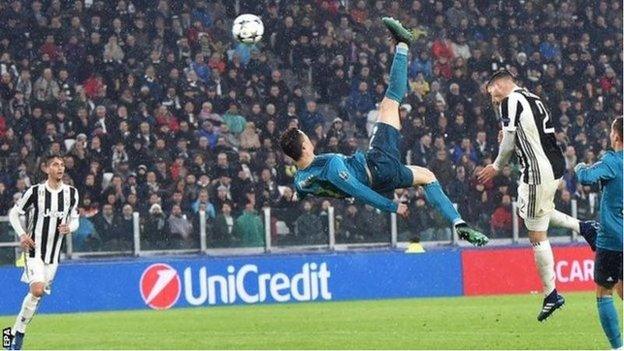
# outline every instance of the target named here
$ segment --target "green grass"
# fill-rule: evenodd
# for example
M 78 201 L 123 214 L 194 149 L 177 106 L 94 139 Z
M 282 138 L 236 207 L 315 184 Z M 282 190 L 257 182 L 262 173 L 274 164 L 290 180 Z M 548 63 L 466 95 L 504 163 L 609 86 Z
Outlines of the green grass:
M 541 295 L 523 295 L 498 297 L 471 297 L 314 303 L 298 304 L 191 308 L 162 311 L 139 311 L 46 315 L 37 315 L 29 327 L 25 347 L 31 349 L 120 349 L 390 349 L 607 349 L 608 345 L 598 322 L 594 295 L 590 293 L 566 294 L 566 306 L 544 323 L 536 322 L 536 316 L 541 303 Z M 0 318 L 0 326 L 12 325 L 14 317 L 4 316 Z

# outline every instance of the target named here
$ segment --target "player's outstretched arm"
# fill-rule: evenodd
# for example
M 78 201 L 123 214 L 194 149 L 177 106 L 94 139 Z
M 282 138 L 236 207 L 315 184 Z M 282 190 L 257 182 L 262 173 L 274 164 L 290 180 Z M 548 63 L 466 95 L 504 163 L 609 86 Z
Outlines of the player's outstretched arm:
M 609 180 L 615 178 L 616 174 L 614 167 L 610 163 L 610 159 L 609 161 L 611 155 L 607 154 L 602 160 L 597 162 L 591 166 L 588 166 L 584 163 L 580 163 L 575 166 L 575 171 L 578 181 L 583 184 L 587 185 L 594 184 L 601 180 Z
M 487 166 L 480 171 L 478 175 L 478 179 L 481 183 L 485 183 L 494 177 L 508 162 L 511 157 L 515 148 L 516 131 L 502 130 L 502 139 L 499 148 L 499 152 L 497 157 L 493 163 Z
M 493 166 L 496 171 L 500 171 L 509 161 L 514 151 L 515 147 L 516 132 L 509 130 L 503 130 L 502 135 L 502 139 L 500 143 L 498 155 L 494 162 L 493 161 Z
M 327 172 L 327 179 L 334 185 L 344 192 L 359 200 L 360 200 L 378 209 L 389 212 L 397 212 L 398 205 L 389 199 L 381 195 L 370 188 L 366 185 L 360 182 L 349 172 L 341 158 L 333 158 L 330 162 Z
M 478 178 L 481 183 L 485 183 L 491 179 L 500 171 L 503 166 L 507 164 L 512 155 L 515 148 L 516 130 L 518 119 L 518 115 L 522 108 L 517 98 L 513 94 L 506 98 L 499 104 L 497 102 L 493 102 L 495 106 L 495 110 L 501 118 L 503 123 L 502 136 L 500 143 L 498 156 L 492 164 L 487 166 L 478 174 Z

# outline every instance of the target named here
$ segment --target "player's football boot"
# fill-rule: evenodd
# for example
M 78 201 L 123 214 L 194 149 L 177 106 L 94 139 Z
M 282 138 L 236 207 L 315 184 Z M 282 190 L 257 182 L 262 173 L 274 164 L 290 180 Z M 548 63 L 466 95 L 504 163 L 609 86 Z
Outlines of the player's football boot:
M 10 348 L 10 350 L 22 350 L 23 341 L 24 337 L 24 334 L 20 332 L 16 331 L 15 335 L 14 336 L 12 344 Z
M 470 227 L 463 222 L 455 227 L 458 235 L 460 239 L 466 240 L 472 244 L 476 246 L 484 246 L 489 242 L 489 238 L 480 232 Z
M 409 45 L 415 40 L 415 38 L 412 32 L 404 27 L 401 22 L 391 17 L 383 17 L 382 21 L 391 33 L 394 39 L 398 42 L 402 42 Z
M 560 308 L 564 305 L 565 301 L 564 297 L 558 294 L 556 289 L 546 297 L 544 299 L 542 308 L 537 318 L 541 322 L 545 320 L 556 310 Z
M 591 220 L 587 221 L 580 221 L 579 226 L 580 224 L 580 235 L 583 236 L 593 251 L 597 250 L 596 249 L 596 239 L 597 235 L 601 228 L 600 224 L 596 221 Z

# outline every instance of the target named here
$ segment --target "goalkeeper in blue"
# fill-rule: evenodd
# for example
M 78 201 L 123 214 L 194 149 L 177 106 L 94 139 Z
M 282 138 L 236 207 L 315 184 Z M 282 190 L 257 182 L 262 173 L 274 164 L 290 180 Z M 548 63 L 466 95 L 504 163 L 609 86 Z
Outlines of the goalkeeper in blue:
M 293 159 L 298 169 L 294 178 L 295 188 L 299 199 L 311 195 L 341 198 L 352 197 L 381 210 L 388 212 L 394 212 L 404 217 L 408 216 L 408 208 L 406 204 L 394 202 L 380 194 L 390 192 L 400 188 L 423 186 L 427 200 L 433 206 L 455 227 L 459 237 L 477 246 L 485 245 L 488 241 L 487 237 L 465 223 L 442 189 L 434 174 L 426 168 L 403 165 L 400 160 L 400 129 L 399 106 L 407 91 L 408 46 L 414 39 L 413 34 L 395 19 L 386 17 L 381 20 L 391 33 L 396 43 L 396 49 L 390 72 L 390 80 L 385 95 L 379 106 L 379 118 L 374 128 L 367 153 L 357 152 L 352 156 L 331 153 L 319 155 L 314 155 L 314 147 L 307 135 L 294 127 L 281 136 L 280 145 L 284 153 Z
M 612 296 L 615 289 L 622 299 L 623 261 L 623 178 L 623 118 L 618 116 L 613 123 L 610 135 L 611 146 L 614 150 L 606 153 L 600 161 L 590 166 L 580 163 L 574 168 L 579 182 L 585 185 L 600 184 L 602 189 L 602 195 L 600 210 L 601 229 L 595 237 L 585 237 L 592 248 L 596 251 L 594 271 L 594 280 L 597 285 L 597 307 L 601 324 L 612 348 L 617 349 L 622 348 L 622 338 L 618 315 Z

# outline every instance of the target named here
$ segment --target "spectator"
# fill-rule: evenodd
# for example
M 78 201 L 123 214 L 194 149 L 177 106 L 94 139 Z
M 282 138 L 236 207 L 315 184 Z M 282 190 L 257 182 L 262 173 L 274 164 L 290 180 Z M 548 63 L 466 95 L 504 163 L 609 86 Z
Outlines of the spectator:
M 349 111 L 349 120 L 354 123 L 362 135 L 366 135 L 366 129 L 365 131 L 367 113 L 375 108 L 375 97 L 368 91 L 368 83 L 365 81 L 360 81 L 357 91 L 351 93 L 347 101 L 347 111 Z
M 5 183 L 1 182 L 0 183 L 0 213 L 7 213 L 10 208 L 11 204 L 9 191 L 8 191 Z
M 497 205 L 492 215 L 491 224 L 492 237 L 497 238 L 509 237 L 509 233 L 511 233 L 512 227 L 511 199 L 509 195 L 503 195 L 499 205 Z
M 279 194 L 278 185 L 270 169 L 265 167 L 260 174 L 260 178 L 257 185 L 255 193 L 259 196 L 259 200 L 262 202 L 266 201 L 273 204 L 278 200 L 280 196 Z
M 53 75 L 53 71 L 49 68 L 44 69 L 41 77 L 34 82 L 33 90 L 36 100 L 43 103 L 51 103 L 59 97 L 60 89 L 58 83 L 54 80 Z
M 388 217 L 380 211 L 374 208 L 369 205 L 365 205 L 360 215 L 362 219 L 360 230 L 361 230 L 364 237 L 363 240 L 368 242 L 387 241 L 388 229 Z
M 168 219 L 168 224 L 171 235 L 172 242 L 179 242 L 180 247 L 187 248 L 192 246 L 193 225 L 188 219 L 186 215 L 182 213 L 182 208 L 178 205 L 173 205 L 170 215 Z
M 142 236 L 144 240 L 146 250 L 147 249 L 166 249 L 171 248 L 172 239 L 170 235 L 170 230 L 168 221 L 159 204 L 156 203 L 151 205 L 143 227 Z
M 436 158 L 429 163 L 429 168 L 436 176 L 442 185 L 445 186 L 448 184 L 453 177 L 454 172 L 452 162 L 448 158 L 448 153 L 445 149 L 441 149 L 436 152 Z
M 308 101 L 306 105 L 306 111 L 303 112 L 301 118 L 302 128 L 304 132 L 311 135 L 314 131 L 314 127 L 319 124 L 324 124 L 325 120 L 324 116 L 320 114 L 317 110 L 317 105 L 315 101 Z
M 471 161 L 475 163 L 479 161 L 476 150 L 473 147 L 471 142 L 469 138 L 465 137 L 461 139 L 461 144 L 456 145 L 453 151 L 453 163 L 458 164 L 464 155 L 468 157 Z
M 231 247 L 235 239 L 234 234 L 234 228 L 235 220 L 232 214 L 232 206 L 228 203 L 224 203 L 221 208 L 219 215 L 218 214 L 214 222 L 213 235 L 211 241 L 211 246 L 216 247 Z
M 260 217 L 254 208 L 254 203 L 250 201 L 246 203 L 246 204 L 242 215 L 237 218 L 234 225 L 234 232 L 240 242 L 241 247 L 260 247 L 264 245 L 264 226 Z
M 108 244 L 112 241 L 118 241 L 120 233 L 117 226 L 119 222 L 117 217 L 114 212 L 114 207 L 110 204 L 104 204 L 102 208 L 102 212 L 95 216 L 93 222 L 95 229 L 100 235 L 101 240 L 103 244 Z
M 124 205 L 120 216 L 117 217 L 117 221 L 116 225 L 118 233 L 117 238 L 117 242 L 111 240 L 106 246 L 105 244 L 105 249 L 109 251 L 118 251 L 131 250 L 133 247 L 133 236 L 134 230 L 133 209 L 131 205 L 128 204 Z
M 245 128 L 240 136 L 240 146 L 245 150 L 250 151 L 254 151 L 260 148 L 261 144 L 260 142 L 260 138 L 256 130 L 255 124 L 252 122 L 247 122 Z M 274 123 L 271 124 L 274 126 Z
M 201 205 L 206 212 L 207 218 L 214 219 L 216 216 L 215 206 L 210 202 L 209 197 L 209 192 L 205 189 L 200 190 L 200 191 L 196 201 L 195 201 L 192 206 L 193 211 L 196 215 L 199 211 Z
M 87 218 L 85 210 L 82 207 L 79 211 L 80 216 L 79 219 L 79 226 L 77 230 L 72 233 L 72 239 L 73 249 L 77 252 L 88 252 L 95 251 L 99 250 L 101 244 L 101 240 L 98 233 L 95 228 L 91 220 Z
M 344 125 L 342 118 L 336 117 L 332 122 L 331 126 L 327 132 L 326 137 L 328 139 L 334 137 L 338 143 L 340 143 L 344 142 L 347 136 L 345 131 L 343 127 Z
M 336 241 L 342 243 L 361 241 L 363 240 L 360 229 L 363 225 L 361 217 L 358 213 L 359 211 L 356 205 L 350 203 L 347 207 L 340 226 L 341 230 L 339 231 L 337 236 Z
M 434 236 L 431 226 L 431 213 L 427 207 L 424 195 L 419 195 L 413 199 L 410 208 L 410 216 L 408 222 L 408 227 L 411 229 L 406 232 L 405 230 L 401 231 L 403 241 L 412 240 L 432 240 Z
M 419 74 L 422 74 L 423 78 L 427 80 L 432 78 L 433 71 L 432 66 L 432 62 L 427 51 L 422 49 L 419 54 L 419 55 L 415 57 L 410 66 L 410 78 L 417 78 Z
M 303 211 L 295 221 L 295 234 L 297 237 L 297 243 L 306 244 L 318 243 L 320 238 L 320 233 L 319 229 L 322 225 L 319 216 L 312 212 L 312 204 L 308 201 L 304 201 L 302 205 Z
M 238 114 L 238 107 L 235 103 L 231 103 L 229 108 L 223 116 L 223 120 L 227 125 L 231 133 L 232 133 L 236 136 L 240 135 L 243 131 L 246 125 L 246 121 L 244 117 Z

